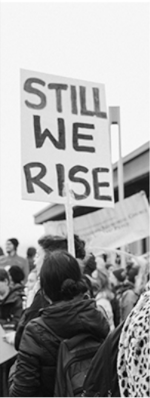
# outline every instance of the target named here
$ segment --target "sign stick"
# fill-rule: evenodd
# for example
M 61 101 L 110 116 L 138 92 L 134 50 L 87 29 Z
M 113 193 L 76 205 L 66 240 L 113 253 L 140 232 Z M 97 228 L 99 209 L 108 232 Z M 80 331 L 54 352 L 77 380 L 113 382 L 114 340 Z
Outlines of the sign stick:
M 68 238 L 68 252 L 75 257 L 74 239 L 73 222 L 73 210 L 72 199 L 71 192 L 69 188 L 69 184 L 68 181 L 65 185 L 66 199 L 65 207 L 66 213 L 67 232 Z

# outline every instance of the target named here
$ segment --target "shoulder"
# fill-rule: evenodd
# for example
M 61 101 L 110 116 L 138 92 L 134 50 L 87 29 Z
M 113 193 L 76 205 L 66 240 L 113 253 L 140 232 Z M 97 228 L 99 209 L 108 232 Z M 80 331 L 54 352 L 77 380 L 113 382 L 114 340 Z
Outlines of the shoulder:
M 28 262 L 28 260 L 26 258 L 22 257 L 17 254 L 16 253 L 16 258 L 19 263 L 22 264 L 27 264 Z
M 28 322 L 24 329 L 20 345 L 19 350 L 20 351 L 26 351 L 33 354 L 35 352 L 36 354 L 38 350 L 39 352 L 40 346 L 40 336 L 38 324 L 37 320 L 38 318 Z
M 4 255 L 2 256 L 0 256 L 0 267 L 2 267 L 8 265 L 9 265 L 9 257 Z

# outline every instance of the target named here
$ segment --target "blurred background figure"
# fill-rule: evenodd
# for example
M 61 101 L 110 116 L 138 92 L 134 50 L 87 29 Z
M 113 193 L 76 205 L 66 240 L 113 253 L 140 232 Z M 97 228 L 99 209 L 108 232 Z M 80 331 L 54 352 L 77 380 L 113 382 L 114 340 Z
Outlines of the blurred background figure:
M 116 286 L 116 295 L 119 303 L 120 317 L 120 322 L 125 321 L 127 317 L 137 302 L 141 294 L 144 290 L 145 286 L 147 282 L 148 269 L 148 265 L 146 261 L 136 257 L 136 261 L 135 259 L 129 260 L 131 261 L 127 264 L 125 272 L 126 272 L 126 276 L 125 279 Z M 118 270 L 117 270 L 113 272 L 116 277 L 117 275 Z M 122 273 L 121 275 L 121 280 L 122 278 Z M 123 276 L 124 278 L 124 274 L 123 272 Z
M 22 295 L 19 289 L 15 288 L 11 288 L 11 285 L 8 272 L 4 269 L 0 269 L 0 324 L 6 329 L 10 329 L 14 330 L 17 328 L 18 322 L 21 316 L 23 307 L 22 300 Z
M 23 285 L 24 278 L 24 274 L 22 270 L 19 266 L 15 265 L 17 266 L 13 265 L 15 266 L 10 266 L 8 270 L 9 277 L 10 283 L 11 290 L 12 289 L 18 289 L 23 292 L 24 290 L 24 283 Z
M 36 248 L 34 247 L 29 247 L 27 250 L 27 258 L 29 265 L 29 272 L 30 272 L 35 268 L 35 264 L 34 260 L 36 253 Z
M 100 312 L 101 310 L 108 320 L 110 328 L 110 330 L 113 330 L 115 326 L 114 323 L 114 317 L 112 305 L 111 303 L 114 298 L 114 294 L 111 288 L 111 286 L 109 280 L 109 275 L 103 255 L 102 256 L 98 256 L 96 259 L 96 268 L 92 274 L 91 275 L 91 281 L 93 286 L 93 290 L 96 303 L 96 306 Z
M 25 286 L 25 297 L 24 308 L 29 308 L 32 303 L 34 298 L 33 297 L 33 289 L 37 280 L 37 273 L 35 268 L 29 273 L 27 282 Z
M 0 256 L 3 256 L 4 254 L 3 250 L 0 246 Z
M 0 259 L 0 267 L 4 267 L 3 268 L 8 265 L 12 266 L 15 265 L 19 266 L 22 270 L 24 274 L 24 282 L 26 282 L 28 274 L 29 274 L 29 265 L 27 259 L 26 259 L 22 257 L 17 254 L 18 244 L 19 246 L 19 241 L 15 238 L 11 238 L 6 241 L 6 249 L 7 255 L 5 256 L 1 256 Z
M 114 321 L 114 317 L 113 313 L 112 304 L 111 303 L 114 297 L 114 295 L 112 291 L 110 286 L 108 273 L 106 268 L 104 267 L 99 266 L 99 267 L 97 270 L 97 278 L 99 287 L 98 288 L 98 292 L 95 298 L 98 310 L 101 310 L 102 307 L 105 312 L 109 322 L 111 332 L 115 328 Z

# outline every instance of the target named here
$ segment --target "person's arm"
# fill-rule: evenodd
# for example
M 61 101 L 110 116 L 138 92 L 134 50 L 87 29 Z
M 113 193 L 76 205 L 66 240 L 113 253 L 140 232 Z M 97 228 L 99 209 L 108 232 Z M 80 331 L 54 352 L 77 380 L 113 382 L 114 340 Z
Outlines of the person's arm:
M 23 313 L 17 328 L 15 339 L 15 349 L 18 351 L 23 332 L 28 322 L 35 318 L 39 316 L 39 310 L 44 307 L 46 306 L 46 301 L 43 297 L 40 289 L 36 294 L 32 303 L 30 307 L 26 309 L 25 309 L 24 313 Z M 47 304 L 48 306 L 48 301 Z
M 23 303 L 21 297 L 18 297 L 15 303 L 14 302 L 14 306 L 12 310 L 12 323 L 14 323 L 14 326 L 16 330 L 19 321 L 21 317 L 23 309 Z
M 34 321 L 31 321 L 26 327 L 23 334 L 20 346 L 20 349 L 17 358 L 16 369 L 14 377 L 12 383 L 9 387 L 9 396 L 12 397 L 18 396 L 19 397 L 34 397 L 39 396 L 40 390 L 40 348 L 39 344 L 38 339 L 36 341 L 36 337 Z

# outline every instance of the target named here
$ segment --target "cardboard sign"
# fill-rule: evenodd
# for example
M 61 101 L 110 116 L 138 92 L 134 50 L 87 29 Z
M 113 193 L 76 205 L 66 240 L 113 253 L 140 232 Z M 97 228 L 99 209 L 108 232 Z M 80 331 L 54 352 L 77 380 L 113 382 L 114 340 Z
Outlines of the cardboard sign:
M 83 239 L 86 241 L 89 250 L 96 254 L 100 253 L 100 248 L 107 249 L 113 249 L 130 244 L 131 243 L 150 236 L 149 222 L 150 222 L 148 201 L 144 192 L 139 193 L 134 195 L 121 201 L 116 203 L 114 209 L 103 209 L 78 217 L 74 218 L 74 232 L 78 234 Z M 64 236 L 67 232 L 65 219 L 64 221 L 50 221 L 44 224 L 45 233 L 56 234 Z
M 73 194 L 73 203 L 84 206 L 105 207 L 113 207 L 114 203 L 113 194 L 111 161 L 108 122 L 105 97 L 105 89 L 103 84 L 100 84 L 61 77 L 43 73 L 21 70 L 21 142 L 22 154 L 21 158 L 22 162 L 22 199 L 44 201 L 54 203 L 65 203 L 66 199 L 63 194 L 65 181 L 69 181 Z

